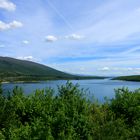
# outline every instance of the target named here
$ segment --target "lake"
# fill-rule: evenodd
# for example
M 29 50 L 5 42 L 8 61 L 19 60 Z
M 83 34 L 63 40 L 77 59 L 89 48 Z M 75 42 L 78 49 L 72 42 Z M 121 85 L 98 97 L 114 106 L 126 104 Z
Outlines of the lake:
M 80 88 L 88 89 L 88 91 L 87 98 L 92 99 L 93 96 L 99 100 L 99 102 L 103 102 L 105 96 L 109 98 L 113 98 L 115 94 L 114 91 L 114 89 L 125 87 L 127 87 L 131 90 L 134 90 L 140 88 L 140 82 L 121 81 L 118 80 L 102 79 L 104 80 L 71 80 L 71 82 L 75 84 L 78 83 Z M 11 91 L 15 86 L 23 87 L 22 88 L 27 96 L 28 95 L 32 93 L 37 89 L 44 89 L 48 87 L 50 87 L 56 90 L 57 93 L 57 86 L 60 86 L 66 84 L 67 81 L 65 80 L 53 80 L 51 81 L 43 81 L 36 83 L 6 83 L 1 86 L 3 87 L 5 94 L 7 91 Z

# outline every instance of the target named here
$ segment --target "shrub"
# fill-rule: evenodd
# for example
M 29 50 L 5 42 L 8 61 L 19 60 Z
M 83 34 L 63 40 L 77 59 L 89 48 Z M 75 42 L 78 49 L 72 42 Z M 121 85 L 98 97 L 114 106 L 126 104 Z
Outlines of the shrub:
M 53 89 L 40 90 L 36 90 L 35 93 L 29 96 L 25 96 L 21 88 L 17 87 L 12 92 L 9 97 L 5 97 L 0 93 L 0 139 L 3 140 L 5 139 L 10 140 L 28 140 L 32 139 L 41 140 L 52 140 L 56 139 L 65 140 L 70 140 L 74 139 L 79 140 L 115 140 L 136 139 L 136 140 L 140 138 L 139 131 L 140 133 L 140 91 L 138 90 L 132 92 L 127 89 L 120 89 L 116 90 L 116 94 L 115 98 L 102 104 L 93 101 L 89 101 L 85 98 L 86 92 L 83 90 L 79 89 L 78 85 L 74 85 L 68 82 L 67 84 L 60 87 L 58 87 L 58 94 L 54 94 Z M 2 88 L 0 91 L 2 92 Z

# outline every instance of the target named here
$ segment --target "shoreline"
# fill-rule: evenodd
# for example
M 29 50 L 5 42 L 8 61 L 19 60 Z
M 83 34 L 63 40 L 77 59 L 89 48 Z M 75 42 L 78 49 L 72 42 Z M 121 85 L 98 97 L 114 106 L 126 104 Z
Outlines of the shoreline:
M 41 81 L 11 81 L 13 82 L 8 81 L 4 81 L 0 83 L 3 84 L 16 83 L 14 84 L 18 83 L 37 83 Z
M 1 81 L 0 83 L 2 84 L 15 83 L 38 83 L 42 81 L 47 81 L 60 80 L 68 80 L 66 81 L 73 80 L 102 80 L 107 78 L 103 77 L 96 77 L 98 78 L 94 77 L 93 78 L 91 77 L 83 77 L 85 78 L 81 77 L 83 78 L 79 77 L 81 78 L 76 79 L 78 78 L 74 78 L 66 79 L 68 78 L 60 79 L 54 79 L 40 80 L 30 80 L 32 81 L 29 80 L 25 81 L 27 80 L 23 81 L 24 80 L 18 81 L 19 80 L 15 81 L 17 80 L 13 81 Z
M 96 78 L 98 79 L 94 78 L 93 79 L 89 78 L 90 79 L 86 78 L 85 79 L 81 78 L 83 79 L 55 79 L 41 80 L 36 80 L 38 81 L 33 80 L 29 81 L 1 81 L 0 83 L 3 84 L 8 84 L 12 83 L 16 84 L 17 82 L 17 84 L 24 83 L 39 83 L 43 81 L 43 82 L 47 81 L 51 81 L 58 80 L 56 81 L 61 80 L 68 80 L 66 81 L 73 80 L 78 80 L 76 81 L 81 80 L 102 80 L 107 79 L 109 78 Z M 113 78 L 108 80 L 116 81 L 119 80 L 119 81 L 123 81 L 126 82 L 124 81 L 129 82 L 140 82 L 139 80 L 133 80 L 121 79 Z
M 65 80 L 67 79 L 53 79 L 55 80 L 48 80 L 44 81 L 46 80 L 42 81 L 43 80 L 37 81 L 15 81 L 9 82 L 11 81 L 4 81 L 0 83 L 2 84 L 22 84 L 26 83 L 24 84 L 33 83 L 37 83 L 51 81 L 53 81 L 56 80 L 54 81 Z M 117 81 L 130 82 L 135 82 L 140 83 L 140 81 L 129 80 L 125 80 L 113 79 L 109 79 L 113 81 Z M 73 80 L 78 80 L 76 81 L 83 80 L 105 80 L 103 79 L 77 79 L 79 80 L 75 79 L 70 79 L 66 81 Z
M 125 81 L 138 82 L 140 82 L 140 76 L 122 76 L 118 77 L 112 78 L 112 80 L 116 80 Z

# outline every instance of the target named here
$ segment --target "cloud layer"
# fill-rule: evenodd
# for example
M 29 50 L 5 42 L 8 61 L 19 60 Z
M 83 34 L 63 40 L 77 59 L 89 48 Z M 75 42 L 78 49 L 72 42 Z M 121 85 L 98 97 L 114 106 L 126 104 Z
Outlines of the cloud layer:
M 27 40 L 23 40 L 22 43 L 26 45 L 28 45 L 30 42 Z
M 21 56 L 19 57 L 16 58 L 18 59 L 30 61 L 34 61 L 34 57 L 32 56 Z
M 14 21 L 9 23 L 6 23 L 2 21 L 0 21 L 0 31 L 7 30 L 11 29 L 18 28 L 22 27 L 24 25 L 22 23 L 18 21 Z
M 77 34 L 72 34 L 70 35 L 63 36 L 59 35 L 62 37 L 57 37 L 53 35 L 49 35 L 45 37 L 45 41 L 48 42 L 54 42 L 60 40 L 70 40 L 68 41 L 72 40 L 75 40 L 76 41 L 80 40 L 84 38 L 85 37 Z
M 83 36 L 76 34 L 72 34 L 64 37 L 67 39 L 74 40 L 80 40 L 84 38 Z
M 16 7 L 16 5 L 8 0 L 0 0 L 0 8 L 3 9 L 7 10 L 8 11 L 15 11 Z
M 36 0 L 36 3 L 32 0 L 27 1 L 25 0 L 0 0 L 0 44 L 4 45 L 4 47 L 0 47 L 0 55 L 14 57 L 22 56 L 22 59 L 33 59 L 27 56 L 32 56 L 42 63 L 67 72 L 95 75 L 127 75 L 138 74 L 140 70 L 139 68 L 140 60 L 140 4 L 139 0 L 108 0 L 104 1 L 94 0 L 82 0 L 78 1 L 72 0 L 71 1 L 61 0 L 61 4 L 59 1 L 51 1 Z M 18 30 L 14 28 L 23 27 Z M 10 11 L 16 11 L 14 12 L 8 12 Z
M 54 42 L 58 40 L 57 37 L 56 37 L 52 35 L 49 35 L 45 37 L 45 41 L 48 42 Z

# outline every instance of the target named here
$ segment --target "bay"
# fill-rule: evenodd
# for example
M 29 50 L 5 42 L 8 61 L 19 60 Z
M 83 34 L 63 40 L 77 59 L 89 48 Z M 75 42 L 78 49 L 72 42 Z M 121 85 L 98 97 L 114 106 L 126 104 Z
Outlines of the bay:
M 104 97 L 111 98 L 113 98 L 115 95 L 114 89 L 123 88 L 123 87 L 128 88 L 131 90 L 139 89 L 140 87 L 140 82 L 121 81 L 117 80 L 104 79 L 102 79 L 104 80 L 69 80 L 74 84 L 79 84 L 79 88 L 83 89 L 82 88 L 87 90 L 87 98 L 91 100 L 93 99 L 93 95 L 99 102 L 104 102 Z M 3 90 L 4 88 L 4 93 L 6 93 L 13 90 L 15 86 L 21 87 L 26 95 L 28 95 L 33 94 L 36 89 L 40 89 L 53 88 L 56 92 L 57 95 L 57 86 L 65 85 L 67 81 L 65 80 L 52 80 L 50 81 L 42 81 L 35 83 L 6 83 L 2 84 Z

